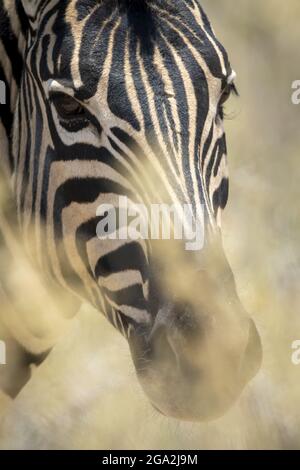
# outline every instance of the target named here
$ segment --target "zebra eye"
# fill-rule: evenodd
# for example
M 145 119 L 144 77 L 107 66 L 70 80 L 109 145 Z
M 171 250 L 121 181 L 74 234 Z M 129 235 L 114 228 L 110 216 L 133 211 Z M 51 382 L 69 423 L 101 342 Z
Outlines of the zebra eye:
M 231 84 L 227 84 L 222 93 L 220 98 L 219 105 L 220 106 L 222 107 L 228 100 L 230 98 L 231 94 L 236 94 L 234 95 L 238 96 L 238 92 L 235 84 L 233 83 L 229 83 Z
M 77 132 L 81 130 L 89 125 L 89 121 L 88 114 L 85 108 L 75 99 L 69 95 L 61 92 L 57 92 L 49 96 L 55 108 L 59 118 L 60 124 L 65 129 L 69 132 Z
M 60 118 L 67 121 L 72 120 L 77 120 L 85 116 L 85 110 L 83 106 L 76 100 L 70 96 L 63 93 L 57 93 L 52 96 L 52 101 Z
M 218 107 L 218 111 L 217 116 L 223 120 L 225 116 L 224 107 L 225 109 L 225 104 L 228 100 L 232 94 L 239 96 L 239 94 L 235 84 L 232 82 L 233 83 L 228 83 L 223 90 L 219 100 Z

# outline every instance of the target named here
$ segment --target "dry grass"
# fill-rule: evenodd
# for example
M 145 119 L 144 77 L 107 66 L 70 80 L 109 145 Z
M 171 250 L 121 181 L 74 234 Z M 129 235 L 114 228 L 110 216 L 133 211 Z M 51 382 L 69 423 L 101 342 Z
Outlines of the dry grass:
M 0 414 L 5 415 L 1 428 L 1 447 L 68 448 L 195 449 L 300 448 L 300 368 L 291 363 L 291 342 L 300 338 L 299 285 L 300 261 L 299 240 L 300 236 L 299 195 L 300 168 L 299 161 L 300 136 L 298 129 L 300 108 L 291 104 L 291 83 L 300 76 L 298 56 L 300 4 L 297 0 L 281 1 L 239 0 L 237 8 L 235 0 L 203 0 L 203 4 L 212 20 L 219 36 L 230 52 L 232 63 L 238 74 L 238 87 L 242 97 L 228 108 L 228 115 L 236 114 L 235 118 L 227 121 L 231 190 L 230 203 L 224 219 L 224 244 L 235 274 L 241 299 L 257 323 L 263 341 L 264 361 L 262 370 L 246 390 L 237 404 L 223 418 L 208 424 L 186 424 L 163 418 L 154 412 L 137 384 L 126 342 L 97 313 L 85 305 L 78 317 L 65 323 L 58 312 L 54 312 L 61 332 L 60 321 L 64 326 L 66 333 L 42 366 L 33 372 L 32 380 L 13 403 L 0 395 Z M 26 326 L 36 334 L 36 325 L 49 326 L 48 309 L 37 279 L 29 276 L 23 265 L 11 274 L 18 290 L 27 281 L 21 303 L 28 319 Z M 30 292 L 39 292 L 33 307 L 26 304 Z M 8 336 L 7 328 L 1 327 L 0 336 Z M 2 302 L 1 317 L 8 313 Z M 44 323 L 34 323 L 40 316 L 44 319 Z

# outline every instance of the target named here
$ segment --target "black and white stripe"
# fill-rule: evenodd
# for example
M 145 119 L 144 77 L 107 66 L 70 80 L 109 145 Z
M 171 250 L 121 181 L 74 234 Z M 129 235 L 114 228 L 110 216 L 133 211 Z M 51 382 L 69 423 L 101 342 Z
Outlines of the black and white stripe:
M 224 49 L 215 36 L 198 0 L 183 0 L 172 2 L 165 0 L 75 0 L 0 0 L 0 76 L 9 90 L 7 107 L 0 107 L 0 124 L 1 158 L 10 172 L 17 201 L 19 221 L 25 236 L 34 225 L 34 254 L 45 276 L 49 275 L 65 288 L 90 301 L 126 336 L 129 326 L 152 323 L 151 300 L 151 243 L 120 241 L 102 243 L 96 237 L 96 208 L 101 202 L 116 201 L 118 195 L 127 195 L 130 199 L 148 204 L 162 200 L 192 204 L 195 217 L 204 217 L 208 231 L 218 229 L 221 211 L 225 207 L 228 195 L 228 183 L 225 136 L 222 123 L 224 98 L 230 95 L 234 76 Z M 77 100 L 80 111 L 77 119 L 64 119 L 59 113 L 58 104 L 63 95 L 68 100 Z

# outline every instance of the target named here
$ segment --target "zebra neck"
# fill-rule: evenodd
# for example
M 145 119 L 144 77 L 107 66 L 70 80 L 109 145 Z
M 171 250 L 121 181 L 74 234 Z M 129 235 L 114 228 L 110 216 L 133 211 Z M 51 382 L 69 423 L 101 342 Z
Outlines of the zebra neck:
M 23 69 L 27 20 L 20 0 L 0 0 L 0 79 L 3 92 L 0 98 L 0 166 L 6 170 L 13 171 L 13 162 L 11 152 L 11 138 L 14 114 L 18 97 L 21 78 Z

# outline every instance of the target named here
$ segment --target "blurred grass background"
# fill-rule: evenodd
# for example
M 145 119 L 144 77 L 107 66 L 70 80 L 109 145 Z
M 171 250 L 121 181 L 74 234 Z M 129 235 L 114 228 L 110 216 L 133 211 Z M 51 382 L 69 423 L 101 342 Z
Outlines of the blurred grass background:
M 33 372 L 34 378 L 13 404 L 3 397 L 2 413 L 4 417 L 0 431 L 2 447 L 53 448 L 207 449 L 300 448 L 300 368 L 291 363 L 292 342 L 300 338 L 300 292 L 299 285 L 300 263 L 300 234 L 299 199 L 300 194 L 299 131 L 300 107 L 291 103 L 291 83 L 300 78 L 300 32 L 298 21 L 300 14 L 299 0 L 284 2 L 280 0 L 203 0 L 202 4 L 212 22 L 218 37 L 228 50 L 232 64 L 238 75 L 237 84 L 241 96 L 228 104 L 226 125 L 228 144 L 231 188 L 229 204 L 224 217 L 224 245 L 235 275 L 240 296 L 246 308 L 253 315 L 262 337 L 264 352 L 264 363 L 260 373 L 245 391 L 239 401 L 223 418 L 208 424 L 190 424 L 177 422 L 160 416 L 150 407 L 136 380 L 126 342 L 96 313 L 86 306 L 81 311 L 79 316 L 70 322 L 70 327 L 63 341 L 58 344 L 42 366 Z

